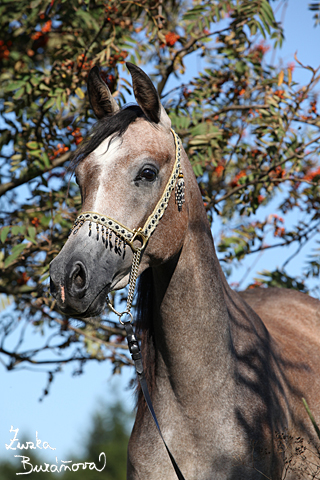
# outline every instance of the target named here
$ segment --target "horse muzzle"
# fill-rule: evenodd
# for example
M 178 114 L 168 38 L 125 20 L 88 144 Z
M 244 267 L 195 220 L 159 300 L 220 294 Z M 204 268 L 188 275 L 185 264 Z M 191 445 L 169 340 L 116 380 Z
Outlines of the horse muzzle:
M 57 307 L 63 314 L 75 317 L 86 317 L 99 315 L 103 309 L 105 305 L 107 295 L 119 280 L 127 275 L 130 270 L 130 259 L 126 261 L 119 257 L 119 255 L 101 248 L 96 243 L 95 248 L 90 248 L 91 243 L 84 245 L 80 242 L 67 242 L 65 246 L 59 254 L 50 264 L 50 290 L 52 295 L 56 301 Z
M 65 315 L 81 317 L 93 316 L 100 313 L 104 306 L 107 293 L 108 293 L 110 284 L 95 282 L 89 269 L 85 261 L 78 258 L 68 262 L 65 267 L 61 269 L 61 264 L 59 256 L 50 264 L 50 290 L 52 295 L 56 301 L 58 309 Z

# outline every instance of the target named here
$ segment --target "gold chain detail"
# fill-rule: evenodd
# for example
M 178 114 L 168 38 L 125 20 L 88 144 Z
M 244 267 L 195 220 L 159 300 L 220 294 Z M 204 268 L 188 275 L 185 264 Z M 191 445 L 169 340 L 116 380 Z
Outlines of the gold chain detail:
M 132 265 L 130 274 L 129 285 L 129 290 L 128 294 L 126 311 L 129 312 L 131 308 L 133 300 L 134 292 L 138 275 L 139 264 L 140 264 L 141 249 L 138 250 L 138 251 L 134 253 Z

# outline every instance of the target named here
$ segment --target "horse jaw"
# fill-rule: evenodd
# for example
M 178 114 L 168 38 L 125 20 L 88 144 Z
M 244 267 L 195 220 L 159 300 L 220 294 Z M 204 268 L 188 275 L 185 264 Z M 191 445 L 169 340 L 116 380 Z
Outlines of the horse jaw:
M 129 284 L 130 274 L 130 273 L 126 275 L 121 279 L 119 280 L 113 285 L 110 286 L 111 290 L 119 290 L 124 288 Z

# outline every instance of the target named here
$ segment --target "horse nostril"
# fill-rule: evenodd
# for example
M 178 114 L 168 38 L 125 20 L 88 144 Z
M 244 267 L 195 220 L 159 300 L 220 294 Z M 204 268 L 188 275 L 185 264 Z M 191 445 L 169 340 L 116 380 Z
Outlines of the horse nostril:
M 67 288 L 70 294 L 79 298 L 84 296 L 87 286 L 87 273 L 86 269 L 84 265 L 81 261 L 77 261 L 73 266 L 70 273 L 69 277 L 69 281 L 67 283 Z
M 84 269 L 79 265 L 77 265 L 76 268 L 73 273 L 73 282 L 76 288 L 78 289 L 82 289 L 85 285 L 86 281 L 86 277 Z

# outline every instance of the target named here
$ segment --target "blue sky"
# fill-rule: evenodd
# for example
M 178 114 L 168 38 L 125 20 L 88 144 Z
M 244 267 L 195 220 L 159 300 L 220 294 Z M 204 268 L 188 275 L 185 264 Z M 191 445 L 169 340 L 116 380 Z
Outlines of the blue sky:
M 5 448 L 13 434 L 9 432 L 11 425 L 21 433 L 30 441 L 34 441 L 36 432 L 41 440 L 49 442 L 51 446 L 56 448 L 55 452 L 46 450 L 45 454 L 47 459 L 55 462 L 55 455 L 60 460 L 71 460 L 70 451 L 81 453 L 91 414 L 95 408 L 99 399 L 112 403 L 117 399 L 121 400 L 128 409 L 132 409 L 134 404 L 132 392 L 127 390 L 128 380 L 133 377 L 133 372 L 126 368 L 120 376 L 112 376 L 111 365 L 93 362 L 85 367 L 85 372 L 82 376 L 72 377 L 72 366 L 65 366 L 62 373 L 57 375 L 51 387 L 50 393 L 42 402 L 38 402 L 47 381 L 47 375 L 43 373 L 36 373 L 25 371 L 7 372 L 0 366 L 1 385 L 2 389 L 0 415 L 0 459 L 12 459 L 15 452 Z M 312 12 L 307 9 L 308 2 L 299 0 L 289 0 L 284 22 L 285 34 L 285 41 L 281 51 L 277 51 L 275 64 L 281 61 L 285 65 L 293 61 L 293 57 L 296 50 L 299 59 L 302 63 L 311 65 L 316 68 L 320 63 L 320 27 L 313 28 Z M 265 269 L 271 262 L 276 263 L 281 260 L 278 252 L 271 251 L 260 259 L 254 269 Z M 296 81 L 303 83 L 309 80 L 305 72 L 297 66 L 293 74 Z M 295 264 L 290 267 L 293 273 L 299 264 Z M 241 271 L 237 271 L 237 278 L 241 278 Z M 199 65 L 194 61 L 193 70 Z

